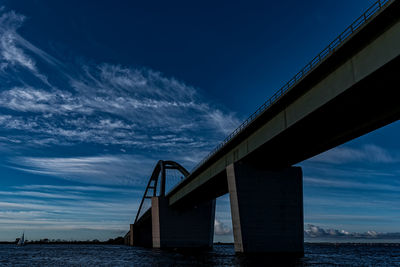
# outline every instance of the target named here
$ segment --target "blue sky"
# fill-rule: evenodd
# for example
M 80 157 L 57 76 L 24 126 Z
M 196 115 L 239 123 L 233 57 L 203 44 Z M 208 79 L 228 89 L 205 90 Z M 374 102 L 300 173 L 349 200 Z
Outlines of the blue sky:
M 49 238 L 72 239 L 106 239 L 124 234 L 134 219 L 145 185 L 158 159 L 175 160 L 190 170 L 216 145 L 369 6 L 373 1 L 290 1 L 270 3 L 266 1 L 220 2 L 164 1 L 4 1 L 0 2 L 0 133 L 0 240 L 14 240 L 24 229 L 29 239 Z M 306 228 L 310 236 L 324 237 L 340 233 L 372 233 L 400 232 L 399 192 L 400 188 L 400 146 L 398 139 L 400 124 L 395 123 L 301 163 L 304 174 L 304 207 Z M 228 195 L 217 200 L 215 241 L 232 241 Z

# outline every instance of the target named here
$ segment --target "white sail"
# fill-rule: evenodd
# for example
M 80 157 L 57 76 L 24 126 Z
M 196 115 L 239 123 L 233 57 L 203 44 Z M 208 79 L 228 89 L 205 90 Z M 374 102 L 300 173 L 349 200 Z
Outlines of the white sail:
M 19 246 L 23 246 L 24 244 L 24 233 L 23 233 L 17 244 Z

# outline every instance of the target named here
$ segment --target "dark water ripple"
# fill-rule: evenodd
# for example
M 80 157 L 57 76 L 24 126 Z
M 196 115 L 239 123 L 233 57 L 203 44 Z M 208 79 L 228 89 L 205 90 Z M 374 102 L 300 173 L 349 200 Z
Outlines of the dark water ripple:
M 371 245 L 363 244 L 305 244 L 305 258 L 297 259 L 261 257 L 236 256 L 232 245 L 215 245 L 213 250 L 196 254 L 131 247 L 111 245 L 28 245 L 24 247 L 17 247 L 13 245 L 0 245 L 0 266 L 400 266 L 400 244 L 375 244 Z

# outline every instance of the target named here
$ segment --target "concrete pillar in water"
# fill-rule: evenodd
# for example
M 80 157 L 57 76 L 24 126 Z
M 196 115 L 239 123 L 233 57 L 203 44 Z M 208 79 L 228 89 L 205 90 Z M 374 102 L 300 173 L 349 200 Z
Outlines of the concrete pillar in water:
M 230 198 L 235 251 L 241 253 L 286 253 L 299 255 L 303 255 L 304 251 L 303 195 L 302 184 L 302 171 L 300 167 L 292 167 L 277 171 L 267 170 L 261 167 L 240 162 L 230 165 L 226 168 Z
M 215 200 L 210 201 L 193 206 L 189 206 L 184 208 L 180 207 L 181 208 L 170 207 L 166 198 L 162 196 L 152 198 L 152 240 L 154 248 L 211 248 L 213 244 L 215 209 Z
M 134 224 L 130 224 L 129 240 L 129 245 L 132 246 L 134 245 L 134 239 L 133 241 L 134 237 Z

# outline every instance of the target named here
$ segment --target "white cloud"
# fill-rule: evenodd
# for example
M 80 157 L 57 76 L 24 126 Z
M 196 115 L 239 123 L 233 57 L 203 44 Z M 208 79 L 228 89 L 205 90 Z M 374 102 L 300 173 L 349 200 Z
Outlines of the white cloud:
M 326 229 L 326 230 L 320 227 L 313 225 L 309 224 L 307 225 L 306 226 L 305 233 L 306 237 L 312 237 L 331 236 L 346 236 L 350 235 L 350 233 L 344 230 L 330 229 Z
M 400 233 L 379 233 L 375 231 L 370 230 L 364 233 L 350 232 L 344 230 L 332 229 L 325 229 L 321 227 L 311 224 L 307 224 L 304 231 L 306 238 L 322 238 L 320 237 L 329 238 L 341 238 L 376 239 L 400 239 Z
M 214 229 L 215 235 L 231 235 L 232 233 L 232 229 L 230 228 L 221 221 L 217 219 L 215 219 L 214 225 Z

